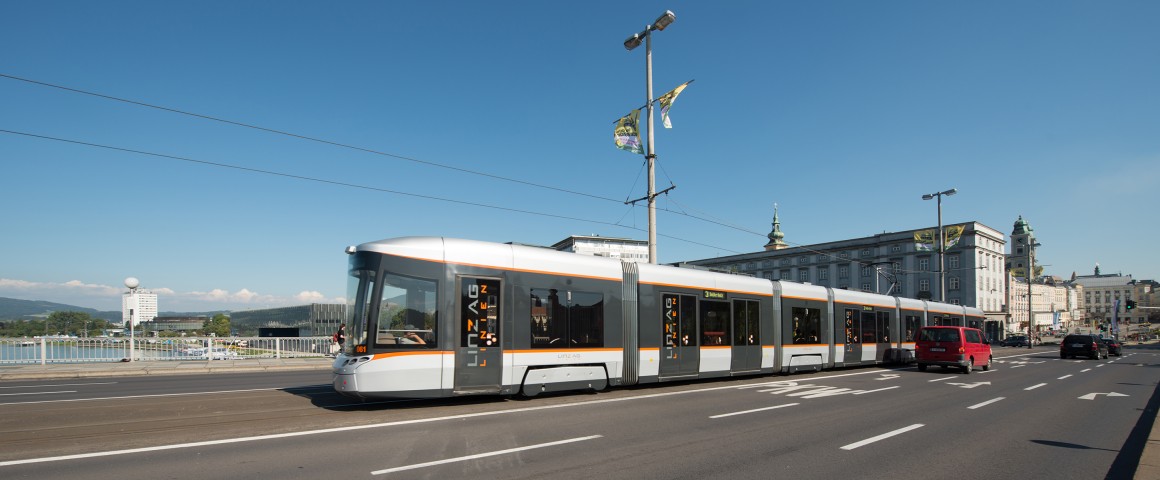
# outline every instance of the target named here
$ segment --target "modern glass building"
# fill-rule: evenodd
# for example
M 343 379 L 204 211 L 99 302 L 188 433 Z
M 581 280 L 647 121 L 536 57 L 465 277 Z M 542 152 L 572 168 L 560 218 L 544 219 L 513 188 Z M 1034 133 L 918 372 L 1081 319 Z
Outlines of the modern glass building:
M 344 320 L 346 304 L 311 304 L 307 305 L 234 312 L 230 314 L 231 328 L 242 336 L 256 336 L 261 328 L 296 328 L 301 336 L 327 336 L 333 334 Z

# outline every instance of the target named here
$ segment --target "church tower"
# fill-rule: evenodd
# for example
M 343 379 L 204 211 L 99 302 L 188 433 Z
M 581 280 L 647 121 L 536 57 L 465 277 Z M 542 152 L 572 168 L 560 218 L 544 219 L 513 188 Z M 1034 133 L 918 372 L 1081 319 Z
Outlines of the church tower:
M 1028 252 L 1035 242 L 1033 230 L 1025 220 L 1020 215 L 1014 224 L 1014 228 L 1011 234 L 1012 251 L 1008 257 L 1008 263 L 1012 270 L 1020 270 L 1020 273 L 1024 271 L 1028 265 Z M 1026 277 L 1026 273 L 1016 275 Z
M 763 247 L 767 251 L 771 251 L 783 249 L 789 246 L 784 240 L 784 233 L 781 232 L 777 209 L 777 205 L 775 204 L 775 210 L 772 223 L 772 231 L 766 236 L 769 238 L 769 242 Z

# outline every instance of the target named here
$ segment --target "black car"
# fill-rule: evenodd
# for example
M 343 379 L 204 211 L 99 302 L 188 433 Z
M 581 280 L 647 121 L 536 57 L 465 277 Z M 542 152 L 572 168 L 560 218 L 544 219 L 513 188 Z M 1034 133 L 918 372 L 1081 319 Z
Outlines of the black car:
M 1005 347 L 1025 347 L 1029 346 L 1029 344 L 1026 336 L 1010 336 L 1001 341 L 1001 345 Z
M 1118 340 L 1111 338 L 1102 338 L 1103 342 L 1107 345 L 1108 355 L 1122 356 L 1122 344 Z
M 1087 334 L 1069 334 L 1060 343 L 1060 359 L 1073 358 L 1079 356 L 1084 356 L 1094 359 L 1108 358 L 1108 345 L 1102 339 L 1095 335 Z

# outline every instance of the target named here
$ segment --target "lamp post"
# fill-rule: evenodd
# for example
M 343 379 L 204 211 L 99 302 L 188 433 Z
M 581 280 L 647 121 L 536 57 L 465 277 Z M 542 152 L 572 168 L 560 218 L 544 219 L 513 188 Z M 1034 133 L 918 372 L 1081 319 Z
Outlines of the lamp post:
M 1029 316 L 1028 327 L 1028 349 L 1032 348 L 1034 340 L 1033 331 L 1033 324 L 1034 320 L 1033 313 L 1033 298 L 1032 294 L 1033 290 L 1034 266 L 1034 249 L 1042 244 L 1035 242 L 1029 235 L 1028 248 L 1028 264 L 1026 277 L 1028 286 L 1028 312 Z
M 129 277 L 124 280 L 124 284 L 129 290 L 128 294 L 132 301 L 133 307 L 129 309 L 130 336 L 129 345 L 129 352 L 128 361 L 133 363 L 135 354 L 135 328 L 134 321 L 135 311 L 139 309 L 137 304 L 138 300 L 136 296 L 139 284 L 139 280 L 134 277 Z
M 940 302 L 946 302 L 945 295 L 945 280 L 944 263 L 945 249 L 944 234 L 942 225 L 941 204 L 941 199 L 943 195 L 950 196 L 958 192 L 956 188 L 951 189 L 931 194 L 926 194 L 922 196 L 923 200 L 937 199 L 938 233 L 939 270 L 938 271 L 939 282 Z
M 624 41 L 625 48 L 630 51 L 641 45 L 642 39 L 646 47 L 646 94 L 648 125 L 647 143 L 645 152 L 648 172 L 648 201 L 649 245 L 649 263 L 657 264 L 656 241 L 655 177 L 654 171 L 656 155 L 654 148 L 652 76 L 651 41 L 651 34 L 652 30 L 661 31 L 675 21 L 675 13 L 667 11 L 645 28 L 642 32 L 634 34 Z

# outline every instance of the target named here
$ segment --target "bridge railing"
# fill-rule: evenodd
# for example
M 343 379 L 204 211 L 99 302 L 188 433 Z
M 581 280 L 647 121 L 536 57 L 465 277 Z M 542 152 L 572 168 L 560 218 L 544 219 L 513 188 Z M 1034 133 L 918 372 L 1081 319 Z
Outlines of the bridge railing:
M 110 337 L 94 338 L 56 337 L 51 336 L 27 338 L 0 338 L 0 365 L 10 364 L 84 363 L 129 361 L 130 357 L 135 361 L 202 361 L 233 360 L 253 358 L 288 358 L 321 357 L 328 355 L 331 342 L 331 337 L 142 337 Z

